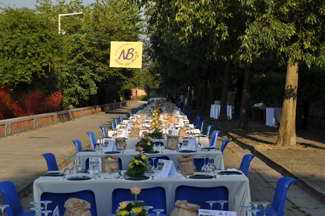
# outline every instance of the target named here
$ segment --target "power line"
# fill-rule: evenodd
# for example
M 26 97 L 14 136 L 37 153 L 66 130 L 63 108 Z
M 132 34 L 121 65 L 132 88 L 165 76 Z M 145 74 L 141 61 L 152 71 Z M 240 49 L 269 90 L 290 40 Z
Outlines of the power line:
M 10 9 L 9 7 L 1 2 L 0 3 L 1 4 Z

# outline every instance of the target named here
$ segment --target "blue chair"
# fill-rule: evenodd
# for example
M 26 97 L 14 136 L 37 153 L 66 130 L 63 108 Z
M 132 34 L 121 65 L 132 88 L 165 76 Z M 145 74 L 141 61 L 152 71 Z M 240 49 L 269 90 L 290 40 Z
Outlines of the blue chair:
M 113 118 L 115 122 L 116 127 L 119 123 L 118 119 L 117 118 Z
M 292 182 L 296 181 L 297 180 L 289 177 L 283 177 L 278 180 L 275 191 L 271 207 L 267 208 L 266 211 L 266 215 L 269 216 L 280 216 L 284 215 L 284 207 L 286 199 L 286 196 L 288 189 Z M 260 209 L 259 213 L 258 211 L 256 215 L 260 216 L 264 215 L 264 209 Z
M 35 212 L 34 211 L 28 212 L 30 211 L 25 211 L 22 207 L 16 188 L 13 182 L 9 181 L 2 181 L 4 182 L 0 182 L 0 190 L 2 194 L 4 204 L 8 205 L 10 206 L 6 208 L 7 215 L 10 216 L 34 216 L 35 214 Z
M 72 140 L 75 145 L 76 149 L 76 153 L 80 152 L 82 149 L 82 145 L 80 140 L 74 139 L 76 140 Z
M 137 196 L 137 200 L 142 200 L 147 203 L 148 206 L 153 206 L 158 209 L 164 209 L 166 213 L 167 208 L 166 207 L 166 193 L 164 188 L 159 186 L 155 186 L 157 187 L 143 188 L 141 189 L 141 193 Z M 134 201 L 135 197 L 130 192 L 130 188 L 115 188 L 112 194 L 112 211 L 115 212 L 115 211 L 118 207 L 120 202 L 125 201 Z
M 209 140 L 210 132 L 210 131 L 213 125 L 209 125 L 207 128 L 207 134 L 206 135 Z
M 48 170 L 49 171 L 57 171 L 59 170 L 57 164 L 56 159 L 54 155 L 55 154 L 50 153 L 46 153 L 41 155 L 46 159 Z
M 194 128 L 199 128 L 200 124 L 201 117 L 198 117 L 196 121 L 194 123 Z
M 226 149 L 227 144 L 232 140 L 226 139 L 222 142 L 221 151 L 223 154 L 225 147 Z
M 246 154 L 242 159 L 239 169 L 240 170 L 247 176 L 247 175 L 249 168 L 251 160 L 256 156 L 251 154 Z
M 128 112 L 126 112 L 126 115 L 129 120 L 130 117 L 130 113 Z
M 99 126 L 101 129 L 103 133 L 103 136 L 106 137 L 107 137 L 107 135 L 106 128 L 103 126 Z
M 197 114 L 194 121 L 189 123 L 196 124 L 198 120 L 198 119 L 200 116 L 201 115 Z M 189 119 L 190 121 L 190 118 Z
M 229 200 L 229 197 L 228 188 L 224 186 L 205 187 L 191 186 L 185 185 L 181 185 L 176 188 L 175 195 L 175 202 L 178 200 L 186 200 L 190 203 L 200 205 L 201 210 L 202 209 L 210 209 L 210 207 L 208 203 L 205 202 L 208 200 Z M 221 210 L 220 206 L 216 202 L 213 206 L 213 210 Z M 228 211 L 228 203 L 224 203 L 223 210 Z
M 41 201 L 46 200 L 51 200 L 52 202 L 53 203 L 49 203 L 47 209 L 53 211 L 58 205 L 60 215 L 64 215 L 65 210 L 64 205 L 66 201 L 70 198 L 76 198 L 84 200 L 90 203 L 91 206 L 90 211 L 92 216 L 97 216 L 97 210 L 95 196 L 94 192 L 91 190 L 79 190 L 81 191 L 65 192 L 50 192 L 46 191 L 41 194 Z
M 94 133 L 90 131 L 91 132 L 87 132 L 88 135 L 90 139 L 91 148 L 94 149 L 95 149 L 96 141 L 96 139 Z
M 112 129 L 114 129 L 115 131 L 116 127 L 114 122 L 110 122 L 112 127 Z
M 196 169 L 201 169 L 204 164 L 204 158 L 194 158 L 194 164 Z
M 134 112 L 134 110 L 131 110 L 132 115 L 136 114 Z
M 120 121 L 122 124 L 123 120 L 123 116 L 119 115 Z
M 202 120 L 200 128 L 200 132 L 202 135 L 203 131 L 204 124 L 206 120 Z
M 160 159 L 169 160 L 169 157 L 165 156 L 158 156 L 156 157 L 152 156 L 154 157 L 149 157 L 148 160 L 151 166 L 153 166 L 153 162 L 152 158 L 156 158 L 154 162 L 154 165 L 157 169 L 158 160 Z
M 189 110 L 185 110 L 184 114 L 187 115 L 188 111 Z
M 192 112 L 191 110 L 188 114 L 188 119 L 190 122 L 190 117 Z
M 217 139 L 218 135 L 220 131 L 213 131 L 211 137 L 209 147 L 216 147 Z

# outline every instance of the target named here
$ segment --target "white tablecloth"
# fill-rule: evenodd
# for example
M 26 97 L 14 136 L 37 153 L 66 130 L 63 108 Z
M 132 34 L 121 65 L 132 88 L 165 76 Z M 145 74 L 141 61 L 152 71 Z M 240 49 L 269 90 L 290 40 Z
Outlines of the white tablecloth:
M 278 127 L 278 123 L 280 123 L 281 119 L 282 108 L 266 108 L 266 120 L 265 124 L 268 126 L 273 127 Z
M 193 154 L 195 158 L 201 158 L 206 155 L 213 155 L 214 157 L 214 161 L 216 168 L 221 169 L 225 169 L 224 165 L 223 156 L 222 152 L 219 150 L 209 150 L 211 151 L 206 151 L 191 153 L 192 154 Z M 169 150 L 164 150 L 163 153 L 146 153 L 147 157 L 156 157 L 164 155 L 174 162 L 175 165 L 178 165 L 177 158 L 180 155 L 191 154 L 189 153 L 183 153 L 175 151 Z M 127 149 L 129 150 L 125 150 L 123 154 L 119 153 L 120 154 L 112 154 L 120 158 L 122 162 L 122 166 L 123 170 L 128 168 L 129 161 L 131 161 L 134 155 L 138 154 L 138 152 L 132 149 Z M 85 164 L 86 159 L 90 157 L 103 157 L 107 155 L 108 154 L 102 154 L 95 152 L 79 152 L 76 156 L 80 156 L 81 162 L 81 164 Z
M 211 106 L 210 113 L 210 117 L 216 119 L 218 119 L 220 115 L 220 113 L 221 105 L 213 104 Z M 232 106 L 228 105 L 227 106 L 227 116 L 231 121 L 232 117 Z
M 185 179 L 182 177 L 164 178 L 160 177 L 154 180 L 132 181 L 121 179 L 104 179 L 98 180 L 76 181 L 62 181 L 60 177 L 41 177 L 34 181 L 33 189 L 34 201 L 40 201 L 40 196 L 44 191 L 61 192 L 68 192 L 89 189 L 94 191 L 96 200 L 98 216 L 106 216 L 114 212 L 116 210 L 111 208 L 112 201 L 111 200 L 113 190 L 118 187 L 123 188 L 137 187 L 144 188 L 159 186 L 164 187 L 166 191 L 167 209 L 167 214 L 170 214 L 174 207 L 175 199 L 174 201 L 176 187 L 180 185 L 187 185 L 208 187 L 215 186 L 226 186 L 229 191 L 229 210 L 236 211 L 238 216 L 244 216 L 245 214 L 244 210 L 239 206 L 244 205 L 248 205 L 251 200 L 249 182 L 248 178 L 244 175 L 232 175 L 226 176 L 219 176 L 218 179 L 206 179 L 202 180 L 196 179 Z

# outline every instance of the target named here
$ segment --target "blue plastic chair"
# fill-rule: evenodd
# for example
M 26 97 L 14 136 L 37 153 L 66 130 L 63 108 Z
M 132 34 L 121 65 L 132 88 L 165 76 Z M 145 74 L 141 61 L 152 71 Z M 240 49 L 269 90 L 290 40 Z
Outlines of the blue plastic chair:
M 41 155 L 46 159 L 48 170 L 49 171 L 57 171 L 59 170 L 57 164 L 56 159 L 54 155 L 55 154 L 50 153 L 46 153 Z
M 96 141 L 96 140 L 95 136 L 93 132 L 90 131 L 88 132 L 87 133 L 90 139 L 91 148 L 94 149 L 95 149 Z
M 132 115 L 136 114 L 134 112 L 134 110 L 131 110 Z
M 114 122 L 110 122 L 112 127 L 112 129 L 114 129 L 115 131 L 116 127 Z
M 35 212 L 34 211 L 28 212 L 30 211 L 25 211 L 22 207 L 16 188 L 13 182 L 9 181 L 2 181 L 4 182 L 0 182 L 0 191 L 1 191 L 4 203 L 5 204 L 10 206 L 6 208 L 7 215 L 10 216 L 34 216 L 35 214 Z
M 178 200 L 186 200 L 190 203 L 200 205 L 201 210 L 202 209 L 210 209 L 210 207 L 208 203 L 205 202 L 208 200 L 229 200 L 229 197 L 228 188 L 224 186 L 206 187 L 191 186 L 185 185 L 181 185 L 176 188 L 175 195 L 175 202 Z M 215 210 L 221 210 L 221 208 L 219 204 L 215 203 L 212 209 Z M 223 210 L 228 211 L 228 203 L 224 203 Z
M 197 114 L 194 121 L 193 122 L 189 122 L 195 125 L 196 123 L 197 125 L 198 119 L 200 116 L 201 115 Z M 190 118 L 189 119 L 190 121 Z
M 167 208 L 166 207 L 166 193 L 164 188 L 160 186 L 155 186 L 157 187 L 143 188 L 141 189 L 141 193 L 137 196 L 137 200 L 142 200 L 147 203 L 148 206 L 153 206 L 158 209 L 164 209 L 166 213 Z M 112 194 L 112 211 L 115 212 L 115 211 L 118 207 L 120 202 L 125 201 L 134 201 L 135 197 L 130 192 L 130 188 L 115 188 Z M 149 210 L 152 211 L 153 209 Z
M 217 139 L 218 135 L 220 131 L 213 131 L 211 137 L 209 147 L 216 147 Z
M 116 127 L 119 123 L 118 118 L 114 118 L 115 123 Z
M 288 189 L 292 182 L 293 182 L 297 180 L 289 177 L 283 177 L 278 180 L 275 191 L 271 207 L 270 207 L 266 209 L 266 216 L 280 216 L 284 215 L 284 204 L 285 206 L 286 197 Z M 264 215 L 264 209 L 260 209 L 259 213 L 258 211 L 256 215 L 260 216 Z
M 148 160 L 151 166 L 153 166 L 153 162 L 152 158 L 156 158 L 154 162 L 155 169 L 156 167 L 157 169 L 158 160 L 160 159 L 169 160 L 169 157 L 165 156 L 158 156 L 156 157 L 152 156 L 154 157 L 149 157 Z
M 65 210 L 64 205 L 66 201 L 70 198 L 76 198 L 84 200 L 90 203 L 91 206 L 90 211 L 92 216 L 97 216 L 97 210 L 95 196 L 94 192 L 91 190 L 79 190 L 81 191 L 65 192 L 50 192 L 46 191 L 41 194 L 41 201 L 46 200 L 50 200 L 53 202 L 48 204 L 47 209 L 53 211 L 58 205 L 60 215 L 64 215 Z
M 80 152 L 82 149 L 82 145 L 80 140 L 74 139 L 76 140 L 72 140 L 75 145 L 76 149 L 76 153 Z
M 123 116 L 119 115 L 120 121 L 122 124 L 123 120 Z
M 240 170 L 247 176 L 247 175 L 249 168 L 251 160 L 256 156 L 251 154 L 246 154 L 242 159 L 239 169 Z
M 226 139 L 222 142 L 221 151 L 223 154 L 225 147 L 226 149 L 227 144 L 232 140 Z
M 194 123 L 194 128 L 199 128 L 200 124 L 201 117 L 198 117 L 196 121 Z
M 213 125 L 209 125 L 207 128 L 207 132 L 206 135 L 209 140 L 210 132 L 210 131 Z
M 204 158 L 194 158 L 194 164 L 196 169 L 201 169 L 204 164 Z
M 103 136 L 106 137 L 107 137 L 107 135 L 106 128 L 103 126 L 99 126 L 101 129 L 103 133 Z
M 190 122 L 190 117 L 192 112 L 191 110 L 188 114 L 188 119 Z
M 203 132 L 204 124 L 206 121 L 207 120 L 202 120 L 200 128 L 200 132 L 202 135 Z
M 126 115 L 129 120 L 130 117 L 130 113 L 128 112 L 126 112 Z

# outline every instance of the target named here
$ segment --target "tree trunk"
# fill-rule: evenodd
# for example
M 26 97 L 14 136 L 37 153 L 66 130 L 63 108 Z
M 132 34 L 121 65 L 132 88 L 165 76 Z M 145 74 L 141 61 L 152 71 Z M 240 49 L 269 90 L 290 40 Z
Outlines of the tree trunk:
M 215 81 L 216 73 L 213 71 L 211 71 L 210 76 L 209 82 L 210 86 L 209 99 L 208 107 L 210 110 L 211 104 L 215 103 L 214 102 L 214 98 L 215 86 Z
M 206 111 L 207 105 L 207 93 L 208 79 L 206 79 L 208 78 L 204 79 L 204 82 L 202 94 L 202 104 L 201 109 L 202 111 Z
M 220 115 L 219 120 L 227 120 L 227 110 L 228 92 L 230 76 L 230 64 L 231 62 L 229 58 L 227 60 L 224 73 L 223 86 L 221 100 L 221 104 Z
M 279 131 L 278 133 L 277 146 L 285 147 L 296 146 L 296 108 L 297 100 L 298 78 L 298 63 L 291 64 L 289 59 L 287 66 L 286 82 L 284 100 L 283 102 L 281 118 Z
M 239 128 L 248 130 L 249 129 L 248 120 L 248 109 L 249 97 L 251 81 L 252 73 L 250 66 L 251 65 L 246 65 L 245 70 L 245 75 L 243 87 L 241 103 L 240 115 L 240 119 L 238 127 Z

